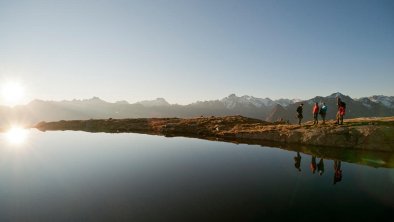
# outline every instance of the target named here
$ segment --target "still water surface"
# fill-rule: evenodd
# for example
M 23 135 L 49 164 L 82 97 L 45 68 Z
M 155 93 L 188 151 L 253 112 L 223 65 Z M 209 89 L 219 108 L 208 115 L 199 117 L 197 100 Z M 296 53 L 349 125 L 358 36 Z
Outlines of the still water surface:
M 32 129 L 24 143 L 11 144 L 4 133 L 0 135 L 0 221 L 210 221 L 236 221 L 277 220 L 284 217 L 292 220 L 315 219 L 321 221 L 330 221 L 348 219 L 370 219 L 374 221 L 380 218 L 393 218 L 394 202 L 394 169 L 385 167 L 374 167 L 342 161 L 310 156 L 301 152 L 251 145 L 240 145 L 187 138 L 173 138 L 136 134 L 117 134 L 74 132 L 40 132 Z

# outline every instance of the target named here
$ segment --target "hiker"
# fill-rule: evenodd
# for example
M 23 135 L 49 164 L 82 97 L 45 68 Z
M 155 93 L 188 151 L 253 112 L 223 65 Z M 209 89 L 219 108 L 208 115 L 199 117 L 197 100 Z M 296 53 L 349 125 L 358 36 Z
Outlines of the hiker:
M 320 176 L 321 175 L 324 173 L 324 165 L 322 157 L 317 165 L 317 168 Z
M 334 182 L 333 180 L 334 186 L 338 181 L 339 183 L 342 179 L 341 161 L 337 160 L 334 160 Z
M 315 174 L 316 168 L 317 167 L 316 160 L 316 156 L 312 156 L 310 167 L 312 173 Z
M 296 111 L 297 111 L 297 117 L 299 120 L 299 125 L 301 125 L 301 122 L 303 118 L 303 103 L 301 103 L 298 107 Z
M 336 124 L 341 125 L 343 125 L 343 120 L 346 110 L 346 103 L 345 103 L 342 101 L 340 101 L 340 103 L 338 107 L 338 111 L 336 116 L 337 118 Z
M 323 103 L 322 107 L 320 109 L 319 114 L 321 115 L 323 122 L 322 124 L 325 124 L 325 119 L 328 107 L 327 107 L 325 103 Z
M 295 168 L 299 170 L 300 172 L 301 170 L 300 166 L 301 162 L 301 156 L 299 152 L 297 152 L 297 156 L 294 157 L 295 165 L 294 163 Z
M 314 120 L 313 125 L 318 124 L 318 119 L 319 107 L 317 101 L 314 105 L 313 110 L 313 116 Z

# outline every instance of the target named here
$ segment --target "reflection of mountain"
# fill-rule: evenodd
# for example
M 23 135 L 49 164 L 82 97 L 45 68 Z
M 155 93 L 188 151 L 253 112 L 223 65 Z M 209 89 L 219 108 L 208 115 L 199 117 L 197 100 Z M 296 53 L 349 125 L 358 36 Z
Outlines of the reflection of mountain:
M 0 107 L 1 123 L 5 123 L 9 121 L 16 120 L 31 123 L 35 123 L 41 121 L 49 121 L 79 119 L 127 118 L 158 117 L 181 117 L 212 116 L 239 115 L 271 121 L 275 121 L 282 118 L 291 122 L 295 122 L 295 110 L 301 101 L 285 99 L 273 100 L 266 98 L 258 98 L 250 96 L 243 96 L 239 97 L 234 94 L 232 94 L 220 100 L 200 101 L 187 105 L 172 105 L 162 98 L 150 101 L 143 101 L 131 104 L 126 101 L 122 101 L 111 103 L 102 100 L 96 97 L 85 100 L 59 101 L 49 101 L 35 100 L 26 105 L 12 108 L 4 107 Z M 304 121 L 312 119 L 311 111 L 313 102 L 325 102 L 329 107 L 327 118 L 335 118 L 335 113 L 336 95 L 339 95 L 347 104 L 347 113 L 346 117 L 351 118 L 356 117 L 389 116 L 394 115 L 394 97 L 380 96 L 374 96 L 366 98 L 355 99 L 336 93 L 326 97 L 317 97 L 304 101 Z

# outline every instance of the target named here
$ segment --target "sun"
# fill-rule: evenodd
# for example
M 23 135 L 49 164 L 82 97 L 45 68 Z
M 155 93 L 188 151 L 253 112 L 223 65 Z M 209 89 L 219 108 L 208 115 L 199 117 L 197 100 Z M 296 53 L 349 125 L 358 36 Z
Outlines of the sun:
M 6 133 L 6 137 L 9 143 L 13 145 L 18 145 L 22 144 L 27 140 L 28 134 L 28 130 L 25 129 L 20 127 L 13 127 Z
M 16 82 L 9 82 L 5 84 L 4 84 L 2 88 L 2 95 L 4 100 L 7 105 L 15 105 L 19 103 L 24 99 L 25 93 L 24 87 L 20 84 Z

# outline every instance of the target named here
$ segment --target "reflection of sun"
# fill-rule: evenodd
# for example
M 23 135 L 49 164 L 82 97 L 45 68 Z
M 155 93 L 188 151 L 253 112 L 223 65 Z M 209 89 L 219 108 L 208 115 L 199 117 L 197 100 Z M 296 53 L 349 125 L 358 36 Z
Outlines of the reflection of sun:
M 9 143 L 17 145 L 22 144 L 27 140 L 28 134 L 28 130 L 23 128 L 17 127 L 13 127 L 6 133 L 6 137 Z
M 19 103 L 23 99 L 25 94 L 24 89 L 19 83 L 13 82 L 8 82 L 2 86 L 2 95 L 4 99 L 5 102 L 9 105 L 15 105 Z

